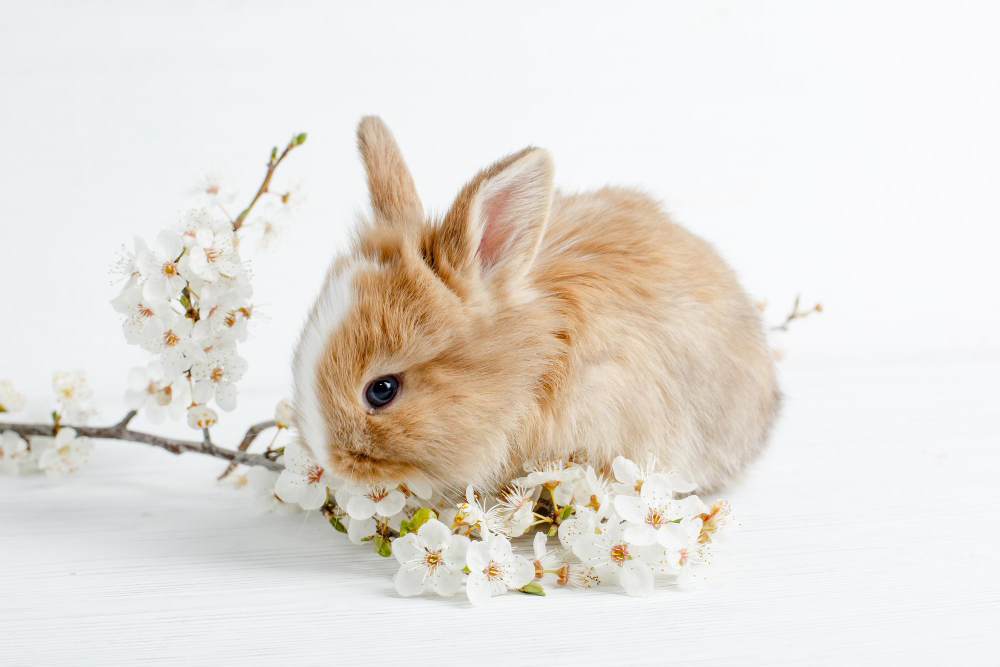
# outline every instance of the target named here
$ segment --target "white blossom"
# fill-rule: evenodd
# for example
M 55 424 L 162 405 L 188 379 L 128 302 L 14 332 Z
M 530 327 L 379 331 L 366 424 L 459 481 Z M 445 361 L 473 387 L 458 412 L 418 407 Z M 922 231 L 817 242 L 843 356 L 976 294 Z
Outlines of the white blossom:
M 575 513 L 559 524 L 558 537 L 564 549 L 571 550 L 579 537 L 588 534 L 594 534 L 602 519 L 602 515 L 587 507 L 578 504 Z
M 215 227 L 201 226 L 194 231 L 194 243 L 189 248 L 183 265 L 188 275 L 209 282 L 215 282 L 223 278 L 235 278 L 243 270 L 236 248 L 237 240 L 230 226 Z
M 202 196 L 208 203 L 223 206 L 232 202 L 235 198 L 237 194 L 235 190 L 228 188 L 225 184 L 225 180 L 220 172 L 216 171 L 211 171 L 204 174 L 202 178 L 198 181 L 193 190 L 194 194 Z
M 591 567 L 602 582 L 616 579 L 629 595 L 645 597 L 652 594 L 653 584 L 653 567 L 658 555 L 655 548 L 630 544 L 625 538 L 624 523 L 612 522 L 600 527 L 600 533 L 580 536 L 573 544 L 573 552 L 584 565 Z
M 551 570 L 557 570 L 561 564 L 561 559 L 556 549 L 547 549 L 547 536 L 545 532 L 540 531 L 535 534 L 532 545 L 533 551 L 533 564 L 535 571 L 535 578 L 544 583 L 557 581 L 559 575 Z
M 291 402 L 288 398 L 279 400 L 275 408 L 274 420 L 276 425 L 279 429 L 286 429 L 291 428 L 294 424 L 294 410 Z
M 677 583 L 682 587 L 692 587 L 704 580 L 706 571 L 709 567 L 711 554 L 709 545 L 699 541 L 703 525 L 700 518 L 682 520 L 677 526 L 677 530 L 671 532 L 666 542 L 666 548 L 661 560 L 677 573 Z
M 59 418 L 61 423 L 79 425 L 85 424 L 95 411 L 88 402 L 94 393 L 87 382 L 86 375 L 82 370 L 71 372 L 57 372 L 53 374 L 53 386 L 59 405 Z
M 284 502 L 297 503 L 305 510 L 315 510 L 325 504 L 328 496 L 328 486 L 334 486 L 337 480 L 327 473 L 321 465 L 311 458 L 302 446 L 296 443 L 291 443 L 285 447 L 284 454 L 285 469 L 280 474 L 273 492 Z
M 648 476 L 642 486 L 639 496 L 620 495 L 615 498 L 614 505 L 617 512 L 627 523 L 624 536 L 629 542 L 638 545 L 666 544 L 667 534 L 677 526 L 676 522 L 681 519 L 688 518 L 697 510 L 703 507 L 696 496 L 690 496 L 682 500 L 674 500 L 671 488 L 666 476 L 655 473 Z
M 135 264 L 144 279 L 142 287 L 143 298 L 149 300 L 167 300 L 179 297 L 186 284 L 186 280 L 181 274 L 179 263 L 184 246 L 181 236 L 177 232 L 170 230 L 162 230 L 158 235 L 151 250 L 147 249 L 136 256 Z
M 6 379 L 0 382 L 0 412 L 16 412 L 24 408 L 26 401 L 24 395 L 16 391 L 12 383 Z
M 702 532 L 698 539 L 702 542 L 710 542 L 715 545 L 728 541 L 734 537 L 738 530 L 739 524 L 732 516 L 729 502 L 718 500 L 697 516 L 703 521 Z
M 7 430 L 0 434 L 0 473 L 15 475 L 17 474 L 21 465 L 30 459 L 30 454 L 27 442 L 17 433 L 11 430 Z
M 208 352 L 204 361 L 196 361 L 191 368 L 191 378 L 194 384 L 192 393 L 194 402 L 206 403 L 214 397 L 219 407 L 226 411 L 235 410 L 237 399 L 237 389 L 235 383 L 242 378 L 248 367 L 246 360 L 236 354 L 234 346 L 215 347 Z
M 467 558 L 467 565 L 470 571 L 467 584 L 467 595 L 472 604 L 481 605 L 487 602 L 491 596 L 503 594 L 509 589 L 520 589 L 534 579 L 535 571 L 533 564 L 523 556 L 513 553 L 511 544 L 505 536 L 484 532 L 482 541 L 472 542 L 468 549 Z
M 60 429 L 54 438 L 46 436 L 38 436 L 32 439 L 32 449 L 38 441 L 41 449 L 44 449 L 39 457 L 38 464 L 40 468 L 44 470 L 49 477 L 56 478 L 77 471 L 81 465 L 85 463 L 93 446 L 88 438 L 78 437 L 75 428 L 65 427 Z
M 401 596 L 419 595 L 428 589 L 442 596 L 451 596 L 459 591 L 464 577 L 463 570 L 470 545 L 470 539 L 462 535 L 453 535 L 445 525 L 436 519 L 429 519 L 415 532 L 410 532 L 392 542 L 392 553 L 401 565 L 394 579 L 395 588 Z
M 137 257 L 148 251 L 148 247 L 142 238 L 137 235 L 134 238 L 134 251 L 130 251 L 126 246 L 122 245 L 118 257 L 113 263 L 111 269 L 111 273 L 118 278 L 114 282 L 124 281 L 123 292 L 133 287 L 141 279 L 141 273 L 136 264 Z
M 528 488 L 518 480 L 514 480 L 502 489 L 498 497 L 498 503 L 500 518 L 505 527 L 505 530 L 498 531 L 513 537 L 518 537 L 524 534 L 535 520 L 534 509 L 534 502 L 539 495 L 540 487 Z
M 610 481 L 602 475 L 598 474 L 592 466 L 588 465 L 584 474 L 577 479 L 574 486 L 574 503 L 578 505 L 584 505 L 596 511 L 605 509 L 614 494 Z
M 192 339 L 193 325 L 190 319 L 173 313 L 161 318 L 152 318 L 141 336 L 141 347 L 154 354 L 159 353 L 166 380 L 172 381 L 185 372 L 195 363 L 207 361 L 207 356 L 202 348 Z
M 161 424 L 167 416 L 176 421 L 181 418 L 191 401 L 190 386 L 186 380 L 177 380 L 172 383 L 166 383 L 160 362 L 154 359 L 145 366 L 131 369 L 128 375 L 128 389 L 125 395 L 125 403 L 132 410 L 142 411 L 153 424 Z
M 694 490 L 695 485 L 683 479 L 674 472 L 663 470 L 656 457 L 650 454 L 645 465 L 641 466 L 622 456 L 616 457 L 612 464 L 612 469 L 617 482 L 611 485 L 614 491 L 621 495 L 638 495 L 646 478 L 655 473 L 663 473 L 673 492 L 678 493 L 689 493 Z
M 524 462 L 523 467 L 528 474 L 519 480 L 526 487 L 531 488 L 541 486 L 548 488 L 557 504 L 562 505 L 569 503 L 573 496 L 573 484 L 582 474 L 582 470 L 579 465 L 565 462 L 561 459 L 535 459 Z
M 294 513 L 300 509 L 298 503 L 289 503 L 281 501 L 275 494 L 275 487 L 279 476 L 279 472 L 271 470 L 263 466 L 253 466 L 246 473 L 247 486 L 250 490 L 253 510 L 259 514 L 272 512 L 287 513 Z
M 405 505 L 406 498 L 402 491 L 397 488 L 383 484 L 373 484 L 353 482 L 348 482 L 336 490 L 336 498 L 338 505 L 346 511 L 352 519 L 359 520 L 368 519 L 376 515 L 380 517 L 392 517 L 401 511 Z
M 443 518 L 447 517 L 453 527 L 467 527 L 466 534 L 477 528 L 482 535 L 489 532 L 501 534 L 509 533 L 509 527 L 505 521 L 500 506 L 495 505 L 487 509 L 483 503 L 477 499 L 473 488 L 470 484 L 466 489 L 465 502 L 459 504 L 454 510 L 442 515 Z
M 167 301 L 162 299 L 146 299 L 143 295 L 143 287 L 137 286 L 123 290 L 111 303 L 112 307 L 118 312 L 125 316 L 122 326 L 126 341 L 131 344 L 139 344 L 142 340 L 141 336 L 147 325 L 154 318 L 163 318 L 176 314 Z

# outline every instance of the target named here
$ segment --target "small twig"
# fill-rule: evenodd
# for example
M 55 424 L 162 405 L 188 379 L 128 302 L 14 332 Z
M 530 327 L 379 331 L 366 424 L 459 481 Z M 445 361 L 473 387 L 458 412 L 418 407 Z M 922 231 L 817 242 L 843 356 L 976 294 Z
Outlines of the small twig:
M 105 427 L 73 426 L 79 436 L 97 439 L 129 441 L 158 447 L 178 455 L 187 452 L 203 454 L 250 466 L 259 465 L 275 471 L 283 470 L 283 466 L 263 455 L 252 454 L 239 450 L 232 450 L 220 447 L 211 442 L 207 429 L 203 431 L 204 438 L 201 442 L 168 438 L 129 429 L 128 425 L 137 413 L 133 409 L 123 419 L 114 425 Z M 0 430 L 11 430 L 26 438 L 32 436 L 54 436 L 56 431 L 55 426 L 44 424 L 29 424 L 0 422 Z M 248 431 L 248 436 L 253 429 L 262 425 L 258 423 Z
M 274 172 L 278 166 L 291 150 L 305 142 L 306 138 L 306 133 L 300 133 L 293 138 L 281 153 L 277 156 L 277 148 L 273 149 L 269 160 L 265 177 L 260 187 L 248 206 L 239 215 L 232 223 L 234 233 L 240 229 L 249 213 L 261 196 L 269 191 L 270 182 Z
M 799 312 L 800 295 L 797 295 L 795 299 L 791 313 L 787 317 L 781 324 L 770 327 L 770 331 L 787 331 L 790 323 L 795 320 L 803 318 L 815 312 L 822 312 L 822 306 L 818 303 L 808 310 Z
M 262 431 L 266 430 L 276 425 L 273 420 L 268 420 L 251 426 L 247 431 L 243 439 L 237 448 L 237 451 L 246 452 L 249 447 Z M 236 467 L 238 463 L 231 462 L 224 471 L 217 479 L 221 481 L 227 477 Z

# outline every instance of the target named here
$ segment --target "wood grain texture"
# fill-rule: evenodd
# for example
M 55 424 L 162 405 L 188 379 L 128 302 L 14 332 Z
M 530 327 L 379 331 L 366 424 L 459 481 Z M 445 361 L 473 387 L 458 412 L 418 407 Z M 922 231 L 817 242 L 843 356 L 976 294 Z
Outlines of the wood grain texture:
M 332 664 L 403 660 L 414 663 L 531 664 L 565 630 L 557 662 L 591 664 L 995 663 L 1000 645 L 995 629 L 1000 607 L 997 474 L 1000 470 L 1000 358 L 956 354 L 891 361 L 790 362 L 781 369 L 787 404 L 771 448 L 743 483 L 727 492 L 743 528 L 731 549 L 718 555 L 713 579 L 699 592 L 683 592 L 663 583 L 650 600 L 629 599 L 614 588 L 574 591 L 553 590 L 544 599 L 512 593 L 479 610 L 462 597 L 400 599 L 389 582 L 396 562 L 365 554 L 327 526 L 318 514 L 253 516 L 246 492 L 215 484 L 219 462 L 118 443 L 100 443 L 88 468 L 55 484 L 41 478 L 0 478 L 0 661 L 4 666 L 149 663 Z M 442 639 L 426 639 L 437 628 Z

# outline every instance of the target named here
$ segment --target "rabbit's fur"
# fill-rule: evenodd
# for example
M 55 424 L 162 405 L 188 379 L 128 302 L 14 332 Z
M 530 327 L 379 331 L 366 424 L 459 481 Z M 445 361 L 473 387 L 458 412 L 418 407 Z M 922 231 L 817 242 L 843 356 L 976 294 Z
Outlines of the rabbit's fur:
M 651 453 L 708 492 L 729 481 L 760 453 L 780 403 L 772 359 L 757 312 L 729 269 L 710 245 L 669 220 L 652 199 L 637 191 L 613 187 L 571 196 L 553 190 L 553 167 L 548 152 L 532 147 L 502 159 L 477 175 L 463 188 L 444 218 L 427 220 L 411 177 L 390 131 L 378 117 L 365 117 L 358 128 L 359 149 L 368 174 L 373 216 L 358 227 L 351 252 L 335 259 L 297 345 L 293 367 L 298 431 L 305 445 L 335 475 L 370 481 L 402 481 L 421 476 L 447 489 L 495 487 L 520 474 L 524 460 L 576 456 L 606 471 L 617 454 L 644 462 Z M 398 398 L 382 409 L 372 409 L 363 398 L 367 382 L 390 373 L 401 378 Z

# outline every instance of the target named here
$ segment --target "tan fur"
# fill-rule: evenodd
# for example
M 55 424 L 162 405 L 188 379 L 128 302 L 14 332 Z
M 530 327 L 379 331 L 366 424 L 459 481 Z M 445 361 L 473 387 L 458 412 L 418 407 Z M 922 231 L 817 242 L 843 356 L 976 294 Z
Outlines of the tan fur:
M 619 453 L 639 461 L 652 452 L 708 492 L 734 478 L 762 449 L 780 400 L 772 362 L 757 313 L 728 268 L 708 244 L 671 222 L 654 201 L 636 191 L 612 188 L 576 195 L 553 193 L 551 160 L 543 150 L 530 148 L 488 167 L 465 186 L 444 219 L 425 221 L 411 178 L 387 127 L 371 116 L 359 125 L 359 144 L 368 173 L 374 216 L 359 226 L 352 252 L 335 260 L 326 289 L 348 279 L 350 300 L 340 319 L 322 316 L 332 299 L 319 300 L 302 339 L 315 340 L 317 321 L 335 321 L 313 368 L 300 368 L 311 355 L 304 341 L 296 354 L 296 403 L 320 405 L 323 423 L 303 408 L 298 413 L 305 444 L 337 473 L 365 479 L 400 480 L 419 474 L 453 490 L 471 483 L 487 488 L 507 481 L 527 458 L 580 456 L 604 470 Z M 399 398 L 384 408 L 373 411 L 362 398 L 365 384 L 384 373 L 401 377 Z

